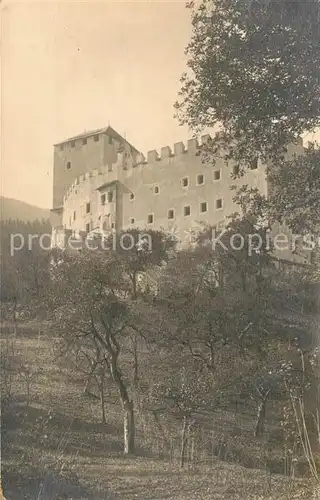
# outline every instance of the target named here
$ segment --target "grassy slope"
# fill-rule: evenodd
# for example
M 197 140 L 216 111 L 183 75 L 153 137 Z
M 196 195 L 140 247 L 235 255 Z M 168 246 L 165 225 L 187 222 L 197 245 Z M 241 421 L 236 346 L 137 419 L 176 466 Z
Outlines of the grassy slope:
M 190 471 L 180 471 L 178 466 L 148 455 L 143 449 L 139 449 L 139 456 L 132 458 L 123 458 L 121 440 L 122 432 L 121 409 L 113 405 L 107 408 L 107 425 L 99 424 L 100 413 L 99 402 L 82 397 L 82 384 L 72 371 L 62 366 L 54 358 L 50 339 L 38 337 L 36 329 L 26 328 L 15 340 L 15 349 L 32 368 L 33 372 L 30 388 L 30 404 L 26 406 L 26 381 L 22 378 L 14 384 L 15 399 L 10 408 L 10 412 L 4 411 L 2 416 L 3 444 L 2 466 L 4 490 L 8 500 L 36 499 L 41 500 L 76 499 L 167 500 L 205 500 L 209 499 L 254 500 L 295 498 L 293 491 L 287 497 L 287 482 L 279 475 L 268 476 L 262 471 L 247 469 L 214 460 L 210 466 L 202 466 Z M 40 482 L 45 482 L 43 495 L 38 497 Z M 308 494 L 295 497 L 311 500 Z

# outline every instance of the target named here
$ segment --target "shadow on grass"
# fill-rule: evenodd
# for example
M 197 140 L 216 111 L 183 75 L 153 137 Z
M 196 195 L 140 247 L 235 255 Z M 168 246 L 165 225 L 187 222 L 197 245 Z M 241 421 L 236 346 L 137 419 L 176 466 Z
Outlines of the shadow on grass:
M 113 435 L 121 434 L 122 428 L 121 424 L 118 426 L 108 423 L 104 424 L 95 422 L 89 422 L 83 421 L 77 418 L 73 418 L 57 412 L 45 410 L 40 407 L 38 407 L 31 405 L 27 406 L 21 401 L 16 400 L 15 402 L 9 405 L 2 414 L 2 425 L 5 425 L 7 430 L 14 430 L 22 426 L 32 427 L 46 421 L 50 429 L 57 429 L 64 432 L 68 430 L 79 432 L 84 434 L 89 433 L 101 433 Z
M 30 454 L 38 451 L 40 456 L 45 451 L 54 456 L 62 451 L 66 454 L 77 455 L 85 458 L 104 457 L 110 454 L 121 454 L 123 449 L 122 440 L 122 429 L 110 424 L 91 423 L 83 421 L 77 418 L 71 418 L 59 413 L 47 411 L 34 406 L 27 407 L 17 402 L 8 405 L 2 416 L 2 459 L 8 462 L 15 459 L 22 450 L 29 450 Z
M 116 500 L 116 498 L 112 493 L 105 490 L 102 492 L 94 491 L 81 483 L 75 474 L 64 475 L 50 471 L 42 473 L 36 470 L 31 470 L 27 473 L 3 471 L 3 490 L 8 499 L 13 500 L 65 500 L 69 499 L 76 500 Z

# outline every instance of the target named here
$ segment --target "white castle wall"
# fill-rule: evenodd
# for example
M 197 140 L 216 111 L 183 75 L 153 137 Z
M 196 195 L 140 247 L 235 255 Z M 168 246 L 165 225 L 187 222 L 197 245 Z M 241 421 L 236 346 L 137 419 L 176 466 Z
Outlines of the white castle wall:
M 64 210 L 63 211 L 62 224 L 64 228 L 80 231 L 86 229 L 86 225 L 90 223 L 90 228 L 93 229 L 99 226 L 102 217 L 108 208 L 115 210 L 115 202 L 105 207 L 101 205 L 100 194 L 97 188 L 107 182 L 110 182 L 117 179 L 117 171 L 109 172 L 109 167 L 106 166 L 100 169 L 96 169 L 80 177 L 75 180 L 64 198 L 63 203 Z M 87 203 L 90 203 L 90 212 L 86 214 L 86 209 Z
M 170 150 L 162 150 L 162 155 L 159 160 L 155 159 L 155 155 L 149 155 L 151 161 L 125 172 L 124 184 L 136 195 L 133 201 L 127 193 L 123 198 L 123 228 L 131 227 L 131 218 L 135 219 L 134 226 L 169 229 L 178 228 L 180 236 L 188 238 L 187 232 L 199 223 L 214 224 L 225 220 L 226 216 L 238 209 L 232 200 L 234 193 L 229 189 L 232 184 L 241 184 L 243 179 L 234 181 L 231 177 L 233 164 L 226 165 L 223 160 L 217 161 L 214 166 L 202 163 L 200 156 L 196 155 L 197 150 L 196 141 L 189 141 L 188 150 L 183 152 L 183 144 L 176 145 L 176 155 L 170 156 Z M 257 186 L 265 193 L 266 187 L 264 168 L 259 169 L 248 173 L 245 180 L 248 184 Z M 184 215 L 184 206 L 190 206 L 191 213 L 188 217 Z M 204 201 L 207 205 L 207 212 L 200 212 L 200 205 Z M 197 178 L 201 173 L 204 177 L 204 184 L 198 185 Z M 153 214 L 155 220 L 151 225 L 147 221 L 148 214 Z M 223 204 L 222 209 L 217 209 L 216 205 L 217 199 L 222 199 Z M 220 170 L 220 179 L 215 181 L 213 175 L 216 170 Z M 184 177 L 188 178 L 188 187 L 183 187 L 181 181 Z M 174 219 L 168 219 L 168 213 L 170 209 L 174 210 Z M 159 190 L 158 194 L 154 191 Z M 165 157 L 163 153 L 167 153 Z
M 236 192 L 229 189 L 233 185 L 240 186 L 244 184 L 257 188 L 267 196 L 267 185 L 264 165 L 259 164 L 256 170 L 247 170 L 244 176 L 239 179 L 232 179 L 234 162 L 226 162 L 221 159 L 216 161 L 215 165 L 203 163 L 200 153 L 201 146 L 209 136 L 203 136 L 200 147 L 196 139 L 189 140 L 188 144 L 176 143 L 172 149 L 168 146 L 161 148 L 160 154 L 155 150 L 149 151 L 146 159 L 142 154 L 135 159 L 129 157 L 123 153 L 119 154 L 117 162 L 91 171 L 75 179 L 63 199 L 62 226 L 73 231 L 84 231 L 90 224 L 90 230 L 97 228 L 109 229 L 113 226 L 118 230 L 136 227 L 168 230 L 177 232 L 181 240 L 188 237 L 188 232 L 202 223 L 213 225 L 222 224 L 231 213 L 240 209 L 232 200 Z M 101 194 L 113 191 L 113 201 L 104 205 L 101 204 Z M 302 142 L 297 145 L 289 147 L 288 155 L 304 152 Z M 204 177 L 204 183 L 198 186 L 197 177 L 201 173 Z M 190 206 L 191 212 L 189 216 L 184 215 L 184 206 Z M 207 205 L 207 212 L 201 212 L 200 206 L 205 201 Z M 220 180 L 214 180 L 214 173 L 220 169 Z M 174 219 L 168 219 L 168 210 L 174 210 Z M 188 178 L 188 187 L 183 187 L 181 181 L 184 178 Z M 222 208 L 218 209 L 215 202 L 222 198 Z M 148 223 L 148 217 L 153 214 L 153 223 Z M 90 212 L 86 214 L 86 206 L 90 202 Z
M 177 226 L 182 233 L 201 222 L 213 224 L 224 220 L 226 216 L 239 208 L 231 201 L 235 193 L 229 189 L 232 184 L 240 185 L 246 182 L 266 193 L 265 169 L 260 165 L 257 170 L 248 171 L 243 178 L 235 180 L 231 178 L 233 164 L 218 160 L 214 166 L 202 163 L 196 138 L 189 141 L 186 148 L 181 142 L 174 145 L 173 153 L 169 147 L 161 148 L 161 156 L 155 151 L 150 151 L 147 156 L 147 162 L 141 155 L 136 166 L 129 158 L 126 165 L 122 155 L 118 155 L 118 162 L 112 166 L 112 173 L 109 166 L 105 166 L 77 178 L 69 189 L 63 201 L 64 208 L 62 221 L 63 227 L 75 230 L 84 230 L 87 224 L 91 223 L 91 228 L 97 227 L 108 213 L 115 214 L 116 208 L 114 202 L 101 206 L 101 191 L 96 190 L 107 183 L 118 181 L 122 202 L 122 212 L 119 219 L 120 229 L 131 227 L 172 229 Z M 200 205 L 203 201 L 207 203 L 207 212 L 200 212 Z M 190 206 L 191 214 L 185 217 L 183 210 L 185 206 Z M 198 186 L 197 177 L 201 173 L 204 177 L 204 183 Z M 220 170 L 220 180 L 213 179 L 215 170 Z M 218 199 L 222 199 L 223 206 L 219 210 L 215 204 Z M 182 187 L 182 178 L 188 178 L 188 187 Z M 174 210 L 174 219 L 168 219 L 168 210 Z M 86 203 L 90 203 L 91 211 L 86 215 Z M 153 214 L 153 222 L 148 224 L 148 214 Z M 74 221 L 74 211 L 77 215 Z

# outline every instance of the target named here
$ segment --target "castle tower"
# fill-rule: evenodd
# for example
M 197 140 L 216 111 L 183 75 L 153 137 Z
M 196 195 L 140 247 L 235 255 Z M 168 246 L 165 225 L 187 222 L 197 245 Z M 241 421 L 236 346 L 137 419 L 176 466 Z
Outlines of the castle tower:
M 63 199 L 73 182 L 78 178 L 96 169 L 108 167 L 112 170 L 112 165 L 117 161 L 118 151 L 125 151 L 128 156 L 135 157 L 139 152 L 111 127 L 108 127 L 83 133 L 58 143 L 54 145 L 53 193 L 52 224 L 54 228 L 62 225 Z

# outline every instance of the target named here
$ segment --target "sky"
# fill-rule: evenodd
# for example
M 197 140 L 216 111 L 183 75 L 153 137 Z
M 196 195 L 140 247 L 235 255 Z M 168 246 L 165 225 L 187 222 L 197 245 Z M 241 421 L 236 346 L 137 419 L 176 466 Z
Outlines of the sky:
M 191 135 L 186 128 L 181 128 L 174 116 L 173 104 L 180 88 L 179 78 L 186 67 L 184 50 L 191 33 L 190 15 L 185 6 L 185 1 L 132 1 L 128 2 L 94 1 L 36 1 L 3 2 L 1 21 L 2 47 L 1 76 L 2 85 L 1 102 L 1 144 L 2 156 L 1 195 L 18 199 L 46 208 L 51 208 L 52 192 L 53 144 L 84 131 L 103 127 L 109 124 L 143 152 L 186 140 Z

